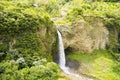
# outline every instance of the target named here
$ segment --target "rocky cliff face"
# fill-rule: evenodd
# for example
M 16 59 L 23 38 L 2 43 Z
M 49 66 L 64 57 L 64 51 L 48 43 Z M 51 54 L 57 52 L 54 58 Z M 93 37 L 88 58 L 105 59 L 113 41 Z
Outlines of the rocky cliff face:
M 90 52 L 96 49 L 105 49 L 106 45 L 108 42 L 108 37 L 109 33 L 106 27 L 104 27 L 104 25 L 101 19 L 97 18 L 93 18 L 87 17 L 89 18 L 85 17 L 88 19 L 80 20 L 79 20 L 71 25 L 68 26 L 64 25 L 60 25 L 59 28 L 60 32 L 62 33 L 64 45 L 66 49 L 67 50 L 74 51 L 89 52 Z

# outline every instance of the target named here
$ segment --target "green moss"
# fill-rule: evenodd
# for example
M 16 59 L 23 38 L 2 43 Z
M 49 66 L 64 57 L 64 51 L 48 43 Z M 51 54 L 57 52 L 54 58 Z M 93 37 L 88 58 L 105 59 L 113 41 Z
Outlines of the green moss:
M 91 53 L 86 54 L 88 53 L 78 53 L 80 52 L 76 53 L 71 53 L 71 54 L 66 57 L 68 57 L 72 59 L 74 59 L 80 62 L 81 63 L 82 63 L 80 68 L 82 68 L 82 72 L 80 73 L 86 74 L 86 75 L 94 77 L 98 79 L 99 80 L 114 80 L 112 79 L 117 80 L 119 80 L 120 78 L 118 72 L 115 71 L 120 69 L 118 68 L 120 67 L 117 67 L 118 64 L 117 63 L 110 53 L 108 51 L 104 50 L 98 50 L 94 51 L 94 52 L 90 54 Z M 116 70 L 115 68 L 116 66 Z
M 69 55 L 67 56 L 69 57 L 76 60 L 86 62 L 86 63 L 89 62 L 87 63 L 92 62 L 97 58 L 103 55 L 109 58 L 113 57 L 110 55 L 108 55 L 108 52 L 103 50 L 99 50 L 101 51 L 97 50 L 92 53 L 72 53 Z

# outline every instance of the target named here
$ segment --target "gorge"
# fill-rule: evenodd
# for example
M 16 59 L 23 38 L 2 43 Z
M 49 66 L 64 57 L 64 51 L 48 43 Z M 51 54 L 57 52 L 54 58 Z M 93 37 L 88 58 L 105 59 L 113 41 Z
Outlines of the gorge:
M 120 80 L 120 4 L 119 0 L 0 0 L 0 80 Z

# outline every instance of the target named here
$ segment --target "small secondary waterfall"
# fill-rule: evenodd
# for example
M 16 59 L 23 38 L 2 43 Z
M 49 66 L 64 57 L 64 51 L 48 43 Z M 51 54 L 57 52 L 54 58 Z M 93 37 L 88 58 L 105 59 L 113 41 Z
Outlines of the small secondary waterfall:
M 67 74 L 69 74 L 71 76 L 77 77 L 77 79 L 86 80 L 92 80 L 94 79 L 87 78 L 79 75 L 75 73 L 72 73 L 68 70 L 71 68 L 67 67 L 66 68 L 66 64 L 65 66 L 66 62 L 65 55 L 63 42 L 62 39 L 61 32 L 60 34 L 59 30 L 57 30 L 59 43 L 59 65 L 60 67 L 63 71 L 64 72 Z

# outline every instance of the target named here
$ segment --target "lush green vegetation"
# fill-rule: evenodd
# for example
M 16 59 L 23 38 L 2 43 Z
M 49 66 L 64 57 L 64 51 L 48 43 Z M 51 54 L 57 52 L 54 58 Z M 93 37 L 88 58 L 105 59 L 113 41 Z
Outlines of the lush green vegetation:
M 53 22 L 51 21 L 47 12 L 39 5 L 38 7 L 34 5 L 34 1 L 30 0 L 31 1 L 19 0 L 20 1 L 12 0 L 1 0 L 0 3 L 0 62 L 0 80 L 17 80 L 15 79 L 22 80 L 46 80 L 57 80 L 58 78 L 59 70 L 58 66 L 54 63 L 48 61 L 52 61 L 52 59 L 51 54 L 54 48 L 52 48 L 51 40 L 56 41 L 53 39 L 55 38 L 50 36 L 53 35 L 55 36 L 56 34 L 54 30 L 52 30 L 53 26 Z M 46 30 L 46 33 L 39 32 L 43 30 Z M 46 61 L 47 62 L 41 62 L 45 57 Z
M 10 57 L 9 59 L 15 59 L 20 57 L 24 57 L 32 62 L 34 60 L 34 58 L 38 57 L 38 60 L 41 56 L 42 57 L 44 58 L 46 56 L 46 52 L 47 52 L 45 48 L 45 44 L 50 42 L 48 41 L 46 41 L 51 39 L 52 38 L 47 36 L 51 36 L 49 31 L 48 30 L 53 24 L 49 17 L 49 16 L 45 10 L 39 7 L 36 7 L 32 5 L 32 3 L 20 0 L 20 2 L 15 0 L 6 1 L 2 0 L 3 1 L 0 1 L 0 33 L 1 31 L 0 38 L 1 36 L 0 52 L 6 54 L 9 54 L 13 56 L 12 58 Z M 46 28 L 47 32 L 44 37 L 47 39 L 44 43 L 42 42 L 43 38 L 41 38 L 41 33 L 39 33 L 39 32 L 41 28 Z M 49 51 L 49 55 L 51 52 L 52 51 Z M 18 54 L 15 52 L 16 50 L 18 53 Z M 28 63 L 30 64 L 29 61 Z M 8 56 L 10 55 L 6 55 Z M 31 59 L 29 59 L 30 57 Z M 32 61 L 30 60 L 32 59 Z
M 68 79 L 64 77 L 66 76 L 61 75 L 58 66 L 54 63 L 49 61 L 53 61 L 53 54 L 56 53 L 57 49 L 57 35 L 56 30 L 54 26 L 54 24 L 61 24 L 66 25 L 66 24 L 70 25 L 77 22 L 79 19 L 83 20 L 84 18 L 88 23 L 90 18 L 96 18 L 101 19 L 109 31 L 109 38 L 110 40 L 108 45 L 107 46 L 107 51 L 105 50 L 99 50 L 95 51 L 91 54 L 83 53 L 78 52 L 73 54 L 68 55 L 69 58 L 77 60 L 88 66 L 82 69 L 84 73 L 84 70 L 86 75 L 94 77 L 101 80 L 118 80 L 120 79 L 119 74 L 120 76 L 120 62 L 119 64 L 120 58 L 120 5 L 119 0 L 0 0 L 0 80 L 17 80 L 15 79 L 22 80 L 61 80 Z M 59 19 L 55 21 L 57 22 L 50 21 L 53 19 L 51 18 L 57 18 L 55 17 L 63 19 Z M 62 11 L 66 13 L 65 17 L 61 15 Z M 89 19 L 85 17 L 90 17 Z M 85 71 L 88 70 L 89 72 Z M 89 67 L 90 69 L 87 68 Z
M 64 18 L 64 21 L 60 20 L 56 21 L 57 24 L 66 24 L 70 25 L 75 23 L 80 20 L 85 20 L 87 22 L 93 23 L 90 20 L 90 19 L 95 18 L 97 18 L 103 21 L 104 25 L 106 26 L 109 31 L 109 38 L 110 40 L 108 46 L 107 44 L 107 49 L 111 52 L 115 59 L 119 61 L 120 59 L 120 45 L 119 41 L 118 41 L 120 37 L 119 38 L 120 32 L 120 10 L 119 12 L 120 7 L 120 3 L 116 2 L 106 1 L 108 2 L 99 1 L 101 2 L 97 1 L 97 0 L 90 3 L 89 3 L 85 1 L 84 0 L 80 2 L 78 0 L 74 0 L 70 2 L 65 4 L 64 7 L 65 11 L 66 9 L 67 14 Z M 90 18 L 87 18 L 88 17 Z
M 67 56 L 70 58 L 78 61 L 82 64 L 81 65 L 80 67 L 82 71 L 81 73 L 86 75 L 91 76 L 97 79 L 98 80 L 119 80 L 120 78 L 119 73 L 120 75 L 120 68 L 119 64 L 120 65 L 112 56 L 108 51 L 104 50 L 97 50 L 92 53 L 93 54 L 87 53 L 82 53 L 76 52 L 78 53 L 72 53 Z
M 116 3 L 115 1 L 114 3 L 107 1 L 109 2 L 102 2 L 104 1 L 98 2 L 90 2 L 85 3 L 85 2 L 78 3 L 78 1 L 76 0 L 76 3 L 74 3 L 79 5 L 70 4 L 74 6 L 70 6 L 71 8 L 70 12 L 69 10 L 67 15 L 64 19 L 64 22 L 65 20 L 67 24 L 68 23 L 72 24 L 78 21 L 79 20 L 84 20 L 88 22 L 92 23 L 90 19 L 95 18 L 97 18 L 103 21 L 103 22 L 109 31 L 109 38 L 110 40 L 108 45 L 107 46 L 107 51 L 101 50 L 94 51 L 92 54 L 88 53 L 81 53 L 79 52 L 75 53 L 75 52 L 68 55 L 69 58 L 74 59 L 80 62 L 81 64 L 80 69 L 81 67 L 81 71 L 79 71 L 83 74 L 94 77 L 99 80 L 118 80 L 120 79 L 119 74 L 120 76 L 120 62 L 119 64 L 120 58 L 120 45 L 119 41 L 120 27 L 120 21 L 119 15 L 120 17 L 120 10 L 119 12 L 120 7 L 120 3 Z M 60 22 L 59 20 L 58 22 Z
M 18 61 L 15 62 L 15 61 L 4 62 L 0 63 L 0 80 L 17 80 L 15 79 L 20 80 L 57 80 L 58 78 L 59 72 L 60 72 L 58 67 L 55 63 L 51 62 L 47 63 L 46 61 L 42 59 L 41 61 L 37 61 L 33 62 L 33 65 L 35 66 L 29 67 L 31 68 L 27 67 L 22 69 L 21 68 L 20 69 L 21 65 L 25 64 L 25 62 L 23 63 L 21 63 Z

